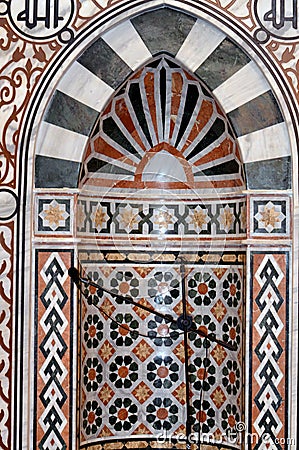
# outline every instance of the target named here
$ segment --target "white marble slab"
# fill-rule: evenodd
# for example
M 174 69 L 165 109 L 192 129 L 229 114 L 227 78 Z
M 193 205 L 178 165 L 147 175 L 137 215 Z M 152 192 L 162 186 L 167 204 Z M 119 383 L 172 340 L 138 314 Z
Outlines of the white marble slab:
M 135 70 L 152 57 L 150 52 L 130 21 L 126 21 L 121 23 L 102 35 L 103 40 L 105 41 L 132 70 Z
M 82 162 L 82 157 L 88 137 L 43 121 L 39 130 L 36 145 L 36 154 L 39 155 L 45 156 L 78 162 Z
M 214 90 L 213 95 L 217 98 L 225 112 L 227 113 L 233 110 L 266 92 L 270 89 L 268 82 L 254 62 L 250 62 Z
M 200 66 L 225 38 L 225 34 L 215 27 L 204 20 L 198 19 L 195 23 L 176 56 L 186 67 L 192 71 L 195 71 Z
M 103 109 L 107 102 L 113 94 L 115 92 L 113 88 L 108 85 L 78 62 L 74 62 L 70 68 L 65 74 L 57 87 L 57 89 L 84 104 L 100 112 Z
M 240 150 L 242 155 L 243 163 L 247 163 L 272 159 L 289 156 L 291 154 L 289 138 L 286 127 L 284 123 L 280 123 L 240 137 L 236 140 L 239 142 Z

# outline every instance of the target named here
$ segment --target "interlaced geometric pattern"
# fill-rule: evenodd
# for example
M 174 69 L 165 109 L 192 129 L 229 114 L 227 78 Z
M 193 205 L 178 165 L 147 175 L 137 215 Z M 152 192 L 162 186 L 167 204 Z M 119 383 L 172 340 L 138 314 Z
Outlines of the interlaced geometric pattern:
M 40 280 L 38 287 L 38 295 L 36 299 L 36 303 L 38 322 L 38 328 L 36 332 L 36 345 L 38 349 L 37 374 L 37 419 L 36 430 L 37 448 L 42 449 L 61 450 L 66 448 L 71 438 L 70 431 L 72 420 L 70 395 L 72 382 L 70 369 L 71 361 L 69 352 L 71 335 L 69 326 L 71 322 L 70 295 L 70 284 L 67 269 L 71 264 L 71 252 L 47 252 L 37 251 Z
M 176 322 L 170 323 L 160 317 L 113 298 L 94 289 L 85 288 L 86 298 L 82 296 L 81 425 L 81 443 L 104 442 L 108 439 L 123 439 L 142 436 L 152 438 L 160 433 L 177 434 L 185 432 L 186 412 L 186 390 L 184 367 L 185 357 L 183 335 Z M 242 316 L 243 262 L 214 265 L 186 264 L 186 286 L 188 305 L 188 313 L 192 315 L 197 328 L 207 333 L 213 333 L 227 343 L 236 344 L 238 350 L 234 352 L 214 343 L 210 343 L 194 332 L 189 332 L 189 371 L 192 432 L 208 433 L 216 438 L 232 431 L 241 419 L 242 362 Z M 87 275 L 93 280 L 114 292 L 130 295 L 142 303 L 175 318 L 182 314 L 182 294 L 180 264 L 108 264 L 98 263 L 94 260 L 86 269 Z M 238 261 L 244 261 L 241 254 Z M 204 397 L 200 400 L 201 389 Z
M 287 358 L 286 353 L 288 344 L 286 327 L 288 314 L 288 295 L 287 286 L 288 254 L 284 252 L 276 252 L 272 254 L 254 252 L 251 257 L 254 277 L 252 284 L 254 302 L 252 306 L 253 332 L 252 375 L 252 399 L 254 403 L 252 422 L 254 431 L 259 437 L 258 441 L 254 447 L 256 449 L 280 449 L 284 448 L 279 444 L 279 438 L 285 438 L 287 427 L 286 416 L 288 396 L 287 391 Z M 268 437 L 266 445 L 262 438 L 266 433 Z
M 77 228 L 78 236 L 96 235 L 103 236 L 126 236 L 131 235 L 142 236 L 157 235 L 162 232 L 173 237 L 185 235 L 190 237 L 198 235 L 209 236 L 233 236 L 239 238 L 246 233 L 246 203 L 243 198 L 233 199 L 222 199 L 217 201 L 205 200 L 199 202 L 173 201 L 169 205 L 166 201 L 162 206 L 160 201 L 153 202 L 137 201 L 131 202 L 126 199 L 122 201 L 118 198 L 114 201 L 104 201 L 95 197 L 80 196 L 77 206 L 78 216 Z

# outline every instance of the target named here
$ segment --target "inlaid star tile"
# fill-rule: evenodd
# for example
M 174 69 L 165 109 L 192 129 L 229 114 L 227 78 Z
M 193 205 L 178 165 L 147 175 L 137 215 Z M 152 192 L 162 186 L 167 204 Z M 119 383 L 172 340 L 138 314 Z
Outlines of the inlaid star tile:
M 156 209 L 154 210 L 153 217 L 151 220 L 153 223 L 153 229 L 160 232 L 161 234 L 165 233 L 169 230 L 173 230 L 173 226 L 177 219 L 172 213 L 166 206 L 161 207 L 163 208 Z
M 227 312 L 227 310 L 223 303 L 222 303 L 220 299 L 216 302 L 216 303 L 211 310 L 212 313 L 218 322 L 220 323 L 225 316 Z
M 116 351 L 113 347 L 108 340 L 105 340 L 103 344 L 100 348 L 98 353 L 99 353 L 100 356 L 105 363 L 110 359 L 115 352 Z
M 133 230 L 138 230 L 138 225 L 141 219 L 139 215 L 139 209 L 137 208 L 132 207 L 132 206 L 128 204 L 124 207 L 120 206 L 118 210 L 118 214 L 116 218 L 119 223 L 120 228 L 125 230 L 128 234 L 129 233 Z
M 100 311 L 105 320 L 108 320 L 111 316 L 115 310 L 116 308 L 108 298 L 106 297 L 100 307 L 102 311 Z
M 139 307 L 135 305 L 133 308 L 133 309 L 138 316 L 143 320 L 151 314 L 150 312 L 145 310 L 141 307 Z M 150 308 L 152 307 L 150 303 L 144 298 L 141 298 L 138 302 L 139 304 Z
M 207 230 L 208 226 L 208 224 L 211 220 L 211 219 L 208 214 L 208 210 L 201 208 L 198 204 L 195 209 L 190 209 L 190 213 L 186 219 L 186 221 L 189 225 L 189 229 L 194 231 L 199 232 L 203 230 Z
M 183 306 L 182 302 L 179 302 L 173 309 L 173 310 L 179 317 L 183 312 Z M 190 303 L 191 302 L 187 302 L 187 313 L 191 315 L 194 311 L 194 309 Z
M 101 229 L 106 227 L 107 222 L 109 219 L 109 217 L 107 213 L 107 208 L 100 205 L 98 205 L 96 209 L 91 215 L 93 226 L 97 231 L 101 231 Z
M 218 409 L 223 405 L 226 399 L 226 397 L 223 391 L 220 386 L 216 386 L 218 387 L 212 392 L 210 396 L 215 405 Z
M 105 383 L 102 387 L 98 394 L 99 399 L 100 399 L 105 406 L 106 406 L 115 394 L 115 393 L 107 383 Z
M 154 352 L 154 350 L 143 338 L 136 347 L 132 350 L 135 355 L 143 362 Z
M 55 199 L 48 203 L 43 203 L 43 210 L 39 213 L 39 217 L 43 220 L 43 227 L 47 227 L 54 231 L 60 227 L 65 227 L 66 220 L 70 215 L 66 210 L 66 204 L 58 203 Z
M 258 205 L 258 211 L 254 217 L 257 220 L 259 229 L 265 229 L 269 234 L 275 229 L 280 229 L 282 222 L 286 217 L 283 213 L 281 209 L 281 204 L 274 204 L 270 201 L 263 205 Z
M 218 344 L 214 347 L 214 348 L 211 353 L 211 355 L 214 359 L 216 362 L 218 366 L 220 366 L 227 356 L 227 353 L 223 347 Z
M 182 382 L 172 393 L 173 396 L 183 405 L 185 405 L 186 401 L 186 386 L 184 382 Z
M 181 342 L 175 347 L 173 352 L 182 363 L 186 362 L 185 361 L 185 347 L 183 342 Z M 188 354 L 190 358 L 194 352 L 191 347 L 188 347 Z
M 218 219 L 217 219 L 220 225 L 220 229 L 228 233 L 231 229 L 234 223 L 235 219 L 234 212 L 233 208 L 232 208 L 227 205 L 223 208 L 220 208 L 220 213 Z
M 132 393 L 137 400 L 142 404 L 153 394 L 153 392 L 142 380 L 142 382 L 138 384 L 134 390 L 133 389 Z

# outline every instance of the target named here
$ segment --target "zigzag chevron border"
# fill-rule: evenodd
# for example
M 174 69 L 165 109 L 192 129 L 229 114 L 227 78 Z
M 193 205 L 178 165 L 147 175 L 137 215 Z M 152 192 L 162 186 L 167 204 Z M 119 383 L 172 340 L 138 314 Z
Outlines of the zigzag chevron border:
M 258 440 L 252 448 L 257 449 L 264 448 L 261 437 L 267 433 L 271 449 L 279 450 L 283 448 L 278 442 L 287 439 L 288 427 L 288 360 L 289 344 L 288 340 L 289 330 L 289 251 L 252 251 L 250 261 L 250 269 L 252 276 L 250 286 L 250 296 L 251 300 L 250 311 L 250 349 L 251 353 L 248 386 L 249 384 L 249 401 L 253 405 L 249 412 L 248 422 L 252 427 L 251 432 L 259 436 Z

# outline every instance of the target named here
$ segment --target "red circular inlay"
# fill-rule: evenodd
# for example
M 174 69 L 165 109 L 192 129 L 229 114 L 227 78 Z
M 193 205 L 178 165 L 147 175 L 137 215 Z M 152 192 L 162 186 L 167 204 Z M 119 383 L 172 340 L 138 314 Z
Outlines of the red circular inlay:
M 205 335 L 205 337 L 208 333 L 208 331 L 206 327 L 204 326 L 200 326 L 199 329 L 199 331 Z
M 118 329 L 120 335 L 125 336 L 127 335 L 129 331 L 129 327 L 125 324 L 121 324 L 123 325 L 119 327 L 119 331 Z
M 130 288 L 129 284 L 126 282 L 121 282 L 119 286 L 119 291 L 123 294 L 129 293 L 128 292 Z
M 234 340 L 236 337 L 236 333 L 237 335 L 235 328 L 231 328 L 229 332 L 229 335 L 232 340 Z
M 157 373 L 160 378 L 164 378 L 167 377 L 169 370 L 165 366 L 161 366 L 157 371 Z
M 118 413 L 118 417 L 120 420 L 124 420 L 127 419 L 128 415 L 128 411 L 124 408 L 120 409 Z
M 159 408 L 159 410 L 157 412 L 157 417 L 161 420 L 167 419 L 168 415 L 167 409 L 163 408 Z
M 204 411 L 200 411 L 196 413 L 197 420 L 199 420 L 201 422 L 205 422 L 207 417 L 206 413 Z
M 123 366 L 118 369 L 118 374 L 121 378 L 125 378 L 128 374 L 129 371 L 127 367 L 125 366 Z
M 88 415 L 88 421 L 89 423 L 93 423 L 95 420 L 95 413 L 92 411 L 90 411 Z
M 165 336 L 168 335 L 169 331 L 169 327 L 165 324 L 161 324 L 158 328 L 158 332 L 161 336 Z
M 96 335 L 96 327 L 93 325 L 92 324 L 89 328 L 89 334 L 92 338 L 93 337 Z
M 229 380 L 231 384 L 234 384 L 236 378 L 235 373 L 231 371 L 229 374 Z
M 92 381 L 96 378 L 96 370 L 93 368 L 89 370 L 88 374 L 88 378 Z
M 202 380 L 207 377 L 207 374 L 204 368 L 200 368 L 197 372 L 197 374 L 198 378 Z
M 204 295 L 208 292 L 208 285 L 207 287 L 206 283 L 200 283 L 198 286 L 198 290 L 199 294 Z
M 89 286 L 89 291 L 91 294 L 95 294 L 97 290 L 98 289 L 94 286 Z

